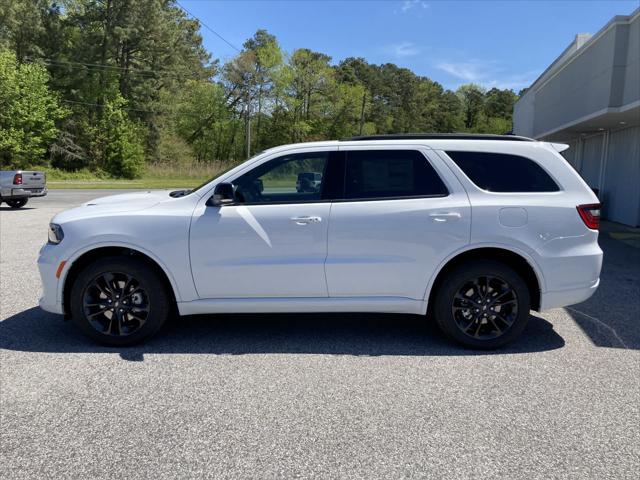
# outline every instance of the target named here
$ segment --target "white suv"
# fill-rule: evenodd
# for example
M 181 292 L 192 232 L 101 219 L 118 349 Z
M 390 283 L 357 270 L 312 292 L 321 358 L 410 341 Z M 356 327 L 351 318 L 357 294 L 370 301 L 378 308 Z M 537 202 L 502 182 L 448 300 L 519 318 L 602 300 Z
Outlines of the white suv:
M 530 309 L 539 310 L 574 304 L 588 299 L 598 286 L 603 253 L 598 246 L 599 207 L 597 197 L 558 152 L 567 146 L 510 136 L 452 135 L 384 136 L 291 145 L 270 149 L 190 191 L 159 191 L 109 196 L 58 214 L 50 225 L 49 241 L 42 249 L 39 261 L 44 293 L 39 305 L 45 310 L 67 315 L 88 335 L 105 344 L 124 345 L 140 341 L 156 333 L 176 306 L 180 315 L 238 312 L 379 312 L 419 314 L 434 318 L 446 334 L 465 345 L 478 348 L 494 348 L 513 340 L 525 329 Z M 320 188 L 297 189 L 299 173 L 321 172 Z

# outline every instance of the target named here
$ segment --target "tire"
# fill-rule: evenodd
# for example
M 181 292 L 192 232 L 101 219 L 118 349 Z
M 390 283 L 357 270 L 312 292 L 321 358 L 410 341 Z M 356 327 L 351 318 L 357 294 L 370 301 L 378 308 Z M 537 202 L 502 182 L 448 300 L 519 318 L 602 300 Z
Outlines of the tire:
M 508 344 L 521 335 L 529 319 L 530 303 L 530 295 L 526 282 L 516 271 L 501 262 L 490 260 L 477 260 L 456 267 L 448 273 L 436 292 L 433 312 L 440 329 L 450 338 L 467 347 L 478 349 L 494 349 Z
M 153 336 L 162 326 L 172 310 L 171 296 L 165 284 L 147 263 L 133 256 L 118 256 L 99 259 L 83 268 L 76 278 L 71 288 L 70 299 L 71 320 L 88 336 L 99 343 L 110 346 L 125 346 L 139 343 Z
M 18 199 L 14 199 L 6 200 L 6 203 L 13 209 L 17 209 L 22 207 L 27 204 L 28 200 L 28 198 L 22 198 Z

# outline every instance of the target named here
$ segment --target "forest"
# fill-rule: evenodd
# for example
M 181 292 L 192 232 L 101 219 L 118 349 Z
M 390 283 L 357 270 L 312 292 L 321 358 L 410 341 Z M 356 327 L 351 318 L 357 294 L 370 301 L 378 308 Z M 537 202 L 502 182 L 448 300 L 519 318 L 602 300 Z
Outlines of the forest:
M 374 65 L 361 58 L 334 59 L 323 53 L 301 47 L 290 52 L 283 51 L 275 34 L 259 29 L 239 47 L 236 55 L 224 63 L 203 47 L 202 24 L 174 0 L 0 0 L 0 161 L 2 169 L 42 167 L 71 172 L 83 171 L 100 176 L 131 179 L 141 177 L 151 168 L 169 170 L 177 166 L 213 171 L 243 160 L 267 148 L 285 143 L 344 138 L 356 135 L 416 132 L 460 132 L 503 133 L 511 130 L 513 105 L 519 96 L 513 91 L 467 84 L 452 92 L 433 80 L 391 63 Z

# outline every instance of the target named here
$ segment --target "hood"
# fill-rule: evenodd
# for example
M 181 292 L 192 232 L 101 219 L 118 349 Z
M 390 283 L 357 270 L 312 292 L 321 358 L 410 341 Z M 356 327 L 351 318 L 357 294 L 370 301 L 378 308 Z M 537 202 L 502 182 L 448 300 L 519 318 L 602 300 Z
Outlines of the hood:
M 162 190 L 158 191 L 135 192 L 123 194 L 113 195 L 97 198 L 83 204 L 83 207 L 100 207 L 101 211 L 117 212 L 132 211 L 138 210 L 150 207 L 160 202 L 169 198 L 170 190 Z
M 169 199 L 171 190 L 163 190 L 159 191 L 134 192 L 130 193 L 113 195 L 97 198 L 83 204 L 79 207 L 64 211 L 55 216 L 53 221 L 57 223 L 61 223 L 82 218 L 125 212 L 130 212 L 142 210 L 152 207 L 162 201 Z

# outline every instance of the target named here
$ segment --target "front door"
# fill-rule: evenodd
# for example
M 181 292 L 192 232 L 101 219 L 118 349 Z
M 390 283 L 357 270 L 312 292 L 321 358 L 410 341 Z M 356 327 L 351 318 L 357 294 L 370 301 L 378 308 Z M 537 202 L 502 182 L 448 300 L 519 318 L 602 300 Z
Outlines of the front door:
M 231 181 L 235 190 L 236 204 L 221 206 L 200 206 L 195 212 L 190 231 L 191 264 L 194 280 L 200 298 L 327 297 L 327 292 L 324 262 L 326 258 L 330 203 L 323 198 L 324 178 L 331 152 L 327 150 L 283 155 L 261 164 Z

